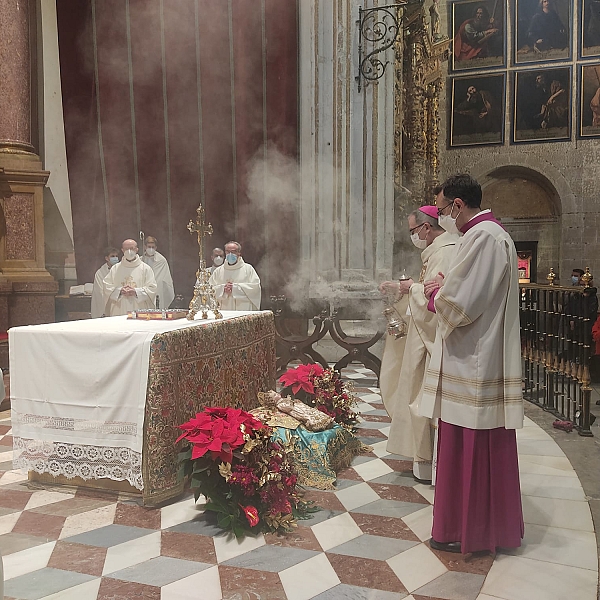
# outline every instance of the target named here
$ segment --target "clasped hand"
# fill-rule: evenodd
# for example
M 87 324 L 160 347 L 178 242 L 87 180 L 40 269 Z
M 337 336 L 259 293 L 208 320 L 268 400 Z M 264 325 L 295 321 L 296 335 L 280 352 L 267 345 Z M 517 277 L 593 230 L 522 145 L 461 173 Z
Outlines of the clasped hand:
M 123 286 L 121 289 L 121 295 L 126 297 L 135 296 L 137 295 L 135 290 L 136 289 L 130 286 Z
M 230 295 L 232 292 L 233 287 L 233 283 L 231 282 L 227 282 L 225 285 L 224 290 L 225 294 Z
M 433 279 L 424 282 L 424 292 L 427 299 L 430 299 L 431 295 L 437 290 L 443 286 L 444 278 L 443 273 L 439 272 L 437 276 Z

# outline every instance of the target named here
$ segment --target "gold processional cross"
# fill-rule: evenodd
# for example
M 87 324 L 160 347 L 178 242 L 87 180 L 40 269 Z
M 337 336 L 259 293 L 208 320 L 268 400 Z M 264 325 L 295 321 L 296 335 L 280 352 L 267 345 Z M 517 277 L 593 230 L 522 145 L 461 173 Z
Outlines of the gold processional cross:
M 207 268 L 203 255 L 204 247 L 204 238 L 213 234 L 213 229 L 211 224 L 206 224 L 205 219 L 204 208 L 200 205 L 196 210 L 197 216 L 195 222 L 191 220 L 187 227 L 191 234 L 196 233 L 199 247 L 199 268 L 196 273 L 197 278 L 194 287 L 194 295 L 190 303 L 187 319 L 192 321 L 198 312 L 202 312 L 202 319 L 208 319 L 208 311 L 213 311 L 215 319 L 219 319 L 223 317 L 219 310 L 219 303 L 216 299 L 213 287 L 209 282 L 211 274 Z

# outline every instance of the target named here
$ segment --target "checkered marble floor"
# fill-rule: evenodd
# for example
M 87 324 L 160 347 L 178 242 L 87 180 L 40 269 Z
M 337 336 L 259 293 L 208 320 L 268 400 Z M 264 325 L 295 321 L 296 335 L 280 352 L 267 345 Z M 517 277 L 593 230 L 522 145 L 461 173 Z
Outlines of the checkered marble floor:
M 518 435 L 526 532 L 523 548 L 509 554 L 465 557 L 431 550 L 427 543 L 431 529 L 433 488 L 416 483 L 411 476 L 411 462 L 404 457 L 388 454 L 385 448 L 389 424 L 372 371 L 361 368 L 345 369 L 344 376 L 354 381 L 363 419 L 357 433 L 374 451 L 356 458 L 351 467 L 340 473 L 336 491 L 309 490 L 307 496 L 323 508 L 286 537 L 263 535 L 238 542 L 224 537 L 206 518 L 190 496 L 161 509 L 144 509 L 136 499 L 115 493 L 71 488 L 50 488 L 28 483 L 26 475 L 11 470 L 12 444 L 10 420 L 0 421 L 0 500 L 0 549 L 4 557 L 6 599 L 26 600 L 129 600 L 135 598 L 154 600 L 281 599 L 364 600 L 524 600 L 595 599 L 598 575 L 595 536 L 589 508 L 579 481 L 567 458 L 551 438 L 530 420 Z

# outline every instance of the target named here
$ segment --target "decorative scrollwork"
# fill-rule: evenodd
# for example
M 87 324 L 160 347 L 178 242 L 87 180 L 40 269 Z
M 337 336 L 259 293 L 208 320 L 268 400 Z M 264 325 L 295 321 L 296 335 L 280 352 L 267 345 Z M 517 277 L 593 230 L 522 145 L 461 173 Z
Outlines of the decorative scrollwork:
M 359 30 L 359 42 L 358 46 L 359 58 L 359 70 L 356 80 L 358 84 L 359 93 L 365 80 L 365 87 L 369 82 L 379 80 L 384 74 L 389 61 L 383 61 L 377 56 L 392 46 L 399 37 L 401 21 L 397 15 L 397 9 L 406 5 L 407 1 L 395 4 L 365 9 L 359 6 L 359 18 L 357 22 Z M 371 50 L 365 54 L 363 44 L 368 45 Z

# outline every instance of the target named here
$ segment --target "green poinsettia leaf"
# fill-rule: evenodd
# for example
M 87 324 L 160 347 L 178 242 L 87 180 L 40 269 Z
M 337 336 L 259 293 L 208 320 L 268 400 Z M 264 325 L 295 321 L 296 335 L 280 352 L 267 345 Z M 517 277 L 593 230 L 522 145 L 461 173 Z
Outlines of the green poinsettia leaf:
M 210 465 L 209 464 L 203 465 L 199 464 L 196 462 L 193 467 L 193 473 L 199 473 L 207 471 L 210 467 Z
M 188 460 L 190 460 L 192 455 L 192 448 L 188 446 L 187 450 L 181 451 L 178 455 L 178 462 L 182 462 Z

